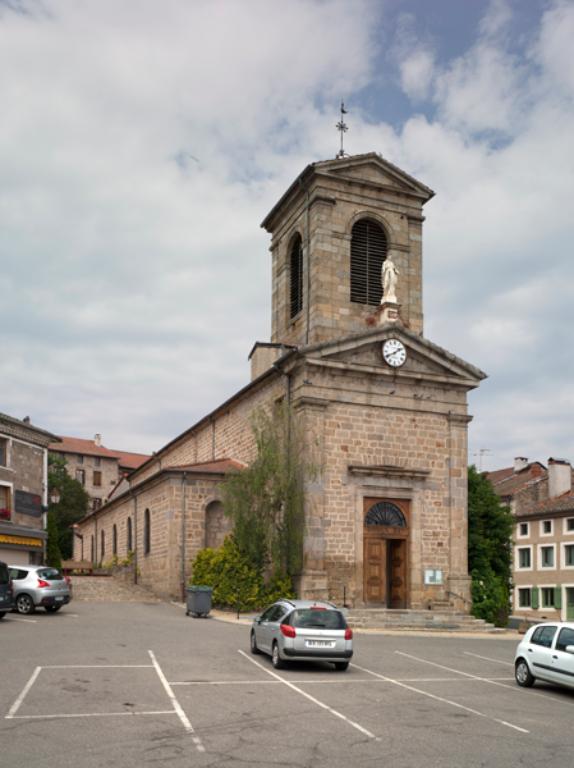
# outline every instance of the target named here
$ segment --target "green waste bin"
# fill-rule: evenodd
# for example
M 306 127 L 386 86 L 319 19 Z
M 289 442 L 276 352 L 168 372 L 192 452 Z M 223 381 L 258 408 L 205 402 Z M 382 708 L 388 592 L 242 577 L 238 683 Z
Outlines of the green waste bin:
M 206 586 L 195 585 L 187 588 L 187 606 L 186 615 L 190 615 L 195 618 L 202 617 L 206 617 L 209 613 L 211 609 L 212 593 L 212 587 Z

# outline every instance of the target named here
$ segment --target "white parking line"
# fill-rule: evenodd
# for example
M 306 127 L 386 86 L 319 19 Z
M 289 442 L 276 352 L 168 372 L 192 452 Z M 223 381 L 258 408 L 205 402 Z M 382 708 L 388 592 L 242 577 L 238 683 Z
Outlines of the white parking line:
M 10 617 L 9 621 L 12 621 L 24 623 L 37 623 L 37 619 L 26 619 L 14 617 Z
M 530 733 L 525 729 L 500 719 L 492 717 L 484 713 L 448 699 L 436 695 L 380 674 L 362 667 L 353 662 L 353 667 L 362 671 L 368 673 L 401 687 L 424 696 L 440 702 L 468 712 L 477 716 L 493 721 L 522 733 Z M 402 653 L 397 651 L 396 653 Z
M 356 722 L 350 719 L 338 711 L 332 708 L 323 702 L 307 693 L 291 682 L 286 680 L 274 672 L 268 669 L 250 657 L 242 650 L 237 650 L 241 655 L 260 669 L 270 675 L 277 680 L 298 693 L 326 711 L 347 723 L 369 738 L 381 741 L 378 737 Z
M 140 665 L 108 665 L 104 664 L 98 665 L 79 665 L 46 665 L 41 668 L 44 669 L 96 669 L 117 668 L 121 669 L 142 668 L 147 668 L 149 669 L 154 668 L 154 664 Z
M 483 660 L 489 661 L 500 664 L 513 667 L 514 665 L 512 662 L 504 661 L 483 656 L 473 653 L 465 651 L 464 654 Z
M 156 658 L 152 650 L 148 650 L 153 665 L 157 673 L 161 683 L 186 731 L 192 735 L 192 739 L 198 751 L 205 752 L 205 748 L 198 737 L 196 736 L 192 725 L 180 704 L 179 703 Z
M 8 713 L 5 717 L 5 719 L 12 719 L 15 715 L 37 678 L 42 668 L 38 665 L 22 691 L 16 700 L 13 704 Z
M 170 686 L 232 686 L 243 685 L 247 686 L 256 685 L 277 685 L 283 682 L 283 680 L 230 680 L 226 681 L 169 681 Z M 341 685 L 376 684 L 380 685 L 388 681 L 374 678 L 366 679 L 357 679 L 346 677 L 332 680 L 322 679 L 312 679 L 290 680 L 293 684 L 316 685 Z M 399 682 L 441 682 L 468 683 L 469 681 L 461 677 L 428 677 L 422 678 L 418 677 L 416 678 L 394 678 Z M 514 677 L 499 677 L 488 679 L 495 680 L 513 681 Z
M 11 718 L 14 719 L 56 719 L 79 718 L 99 717 L 132 716 L 165 715 L 175 715 L 177 711 L 173 710 L 151 711 L 145 711 L 137 712 L 127 711 L 103 713 L 75 713 L 57 714 L 35 715 L 16 715 Z

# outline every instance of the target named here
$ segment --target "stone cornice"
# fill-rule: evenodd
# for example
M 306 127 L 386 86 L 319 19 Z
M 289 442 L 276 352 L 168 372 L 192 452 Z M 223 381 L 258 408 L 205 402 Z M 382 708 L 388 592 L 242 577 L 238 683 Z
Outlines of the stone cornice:
M 430 474 L 430 470 L 411 468 L 394 465 L 348 465 L 348 472 L 353 475 L 382 477 L 403 478 L 414 480 L 420 480 L 424 481 Z

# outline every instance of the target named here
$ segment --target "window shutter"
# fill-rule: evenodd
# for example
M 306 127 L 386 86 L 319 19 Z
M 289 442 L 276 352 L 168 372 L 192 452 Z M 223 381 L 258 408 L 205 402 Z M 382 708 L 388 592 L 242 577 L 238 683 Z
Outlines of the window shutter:
M 557 610 L 562 608 L 562 589 L 559 585 L 554 588 L 554 606 Z
M 539 588 L 537 587 L 533 587 L 531 591 L 531 606 L 534 610 L 538 609 L 539 605 Z
M 384 231 L 380 225 L 368 219 L 361 219 L 353 226 L 351 240 L 351 251 L 350 274 L 351 285 L 350 298 L 352 302 L 374 305 L 379 305 L 382 297 L 382 283 L 381 274 L 382 266 L 387 254 L 387 239 Z

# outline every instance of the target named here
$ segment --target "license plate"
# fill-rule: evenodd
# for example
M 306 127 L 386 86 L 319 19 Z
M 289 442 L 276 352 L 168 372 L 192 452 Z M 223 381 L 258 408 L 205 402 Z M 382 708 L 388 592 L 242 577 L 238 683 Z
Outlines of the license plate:
M 55 599 L 58 603 L 58 601 L 62 601 L 65 599 L 62 597 L 56 597 Z
M 335 646 L 335 642 L 329 641 L 310 640 L 305 643 L 307 648 L 332 648 Z

